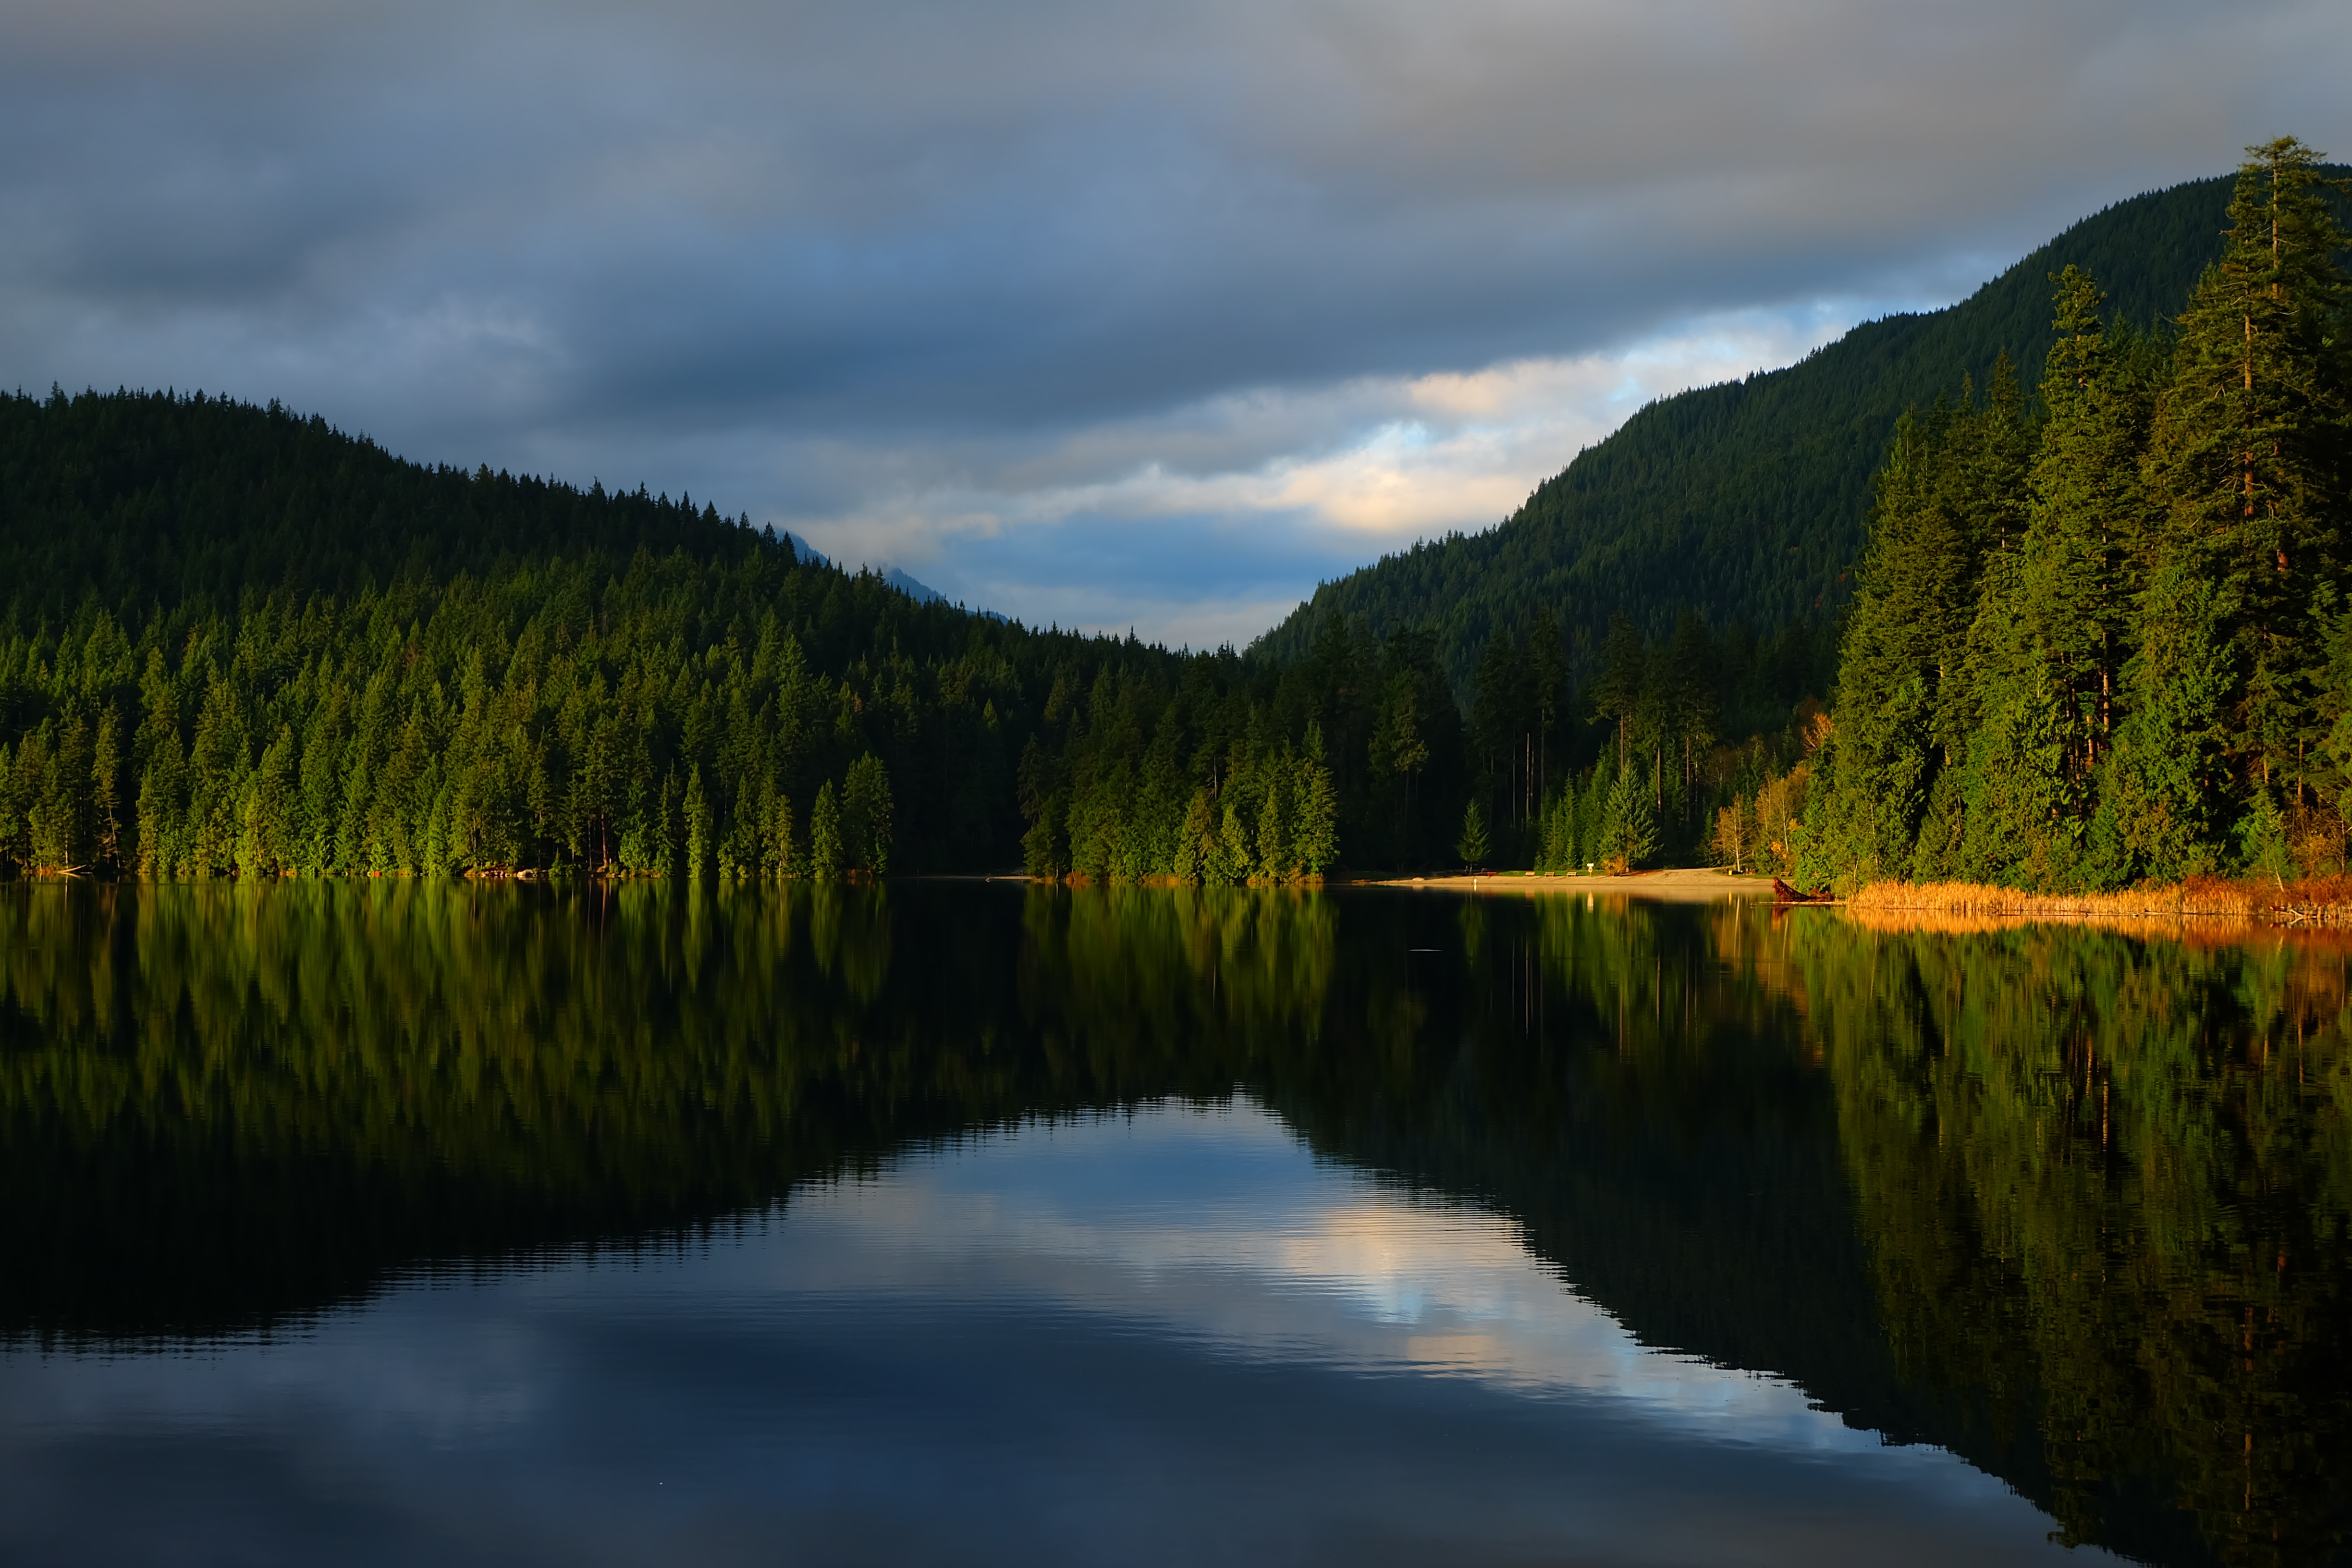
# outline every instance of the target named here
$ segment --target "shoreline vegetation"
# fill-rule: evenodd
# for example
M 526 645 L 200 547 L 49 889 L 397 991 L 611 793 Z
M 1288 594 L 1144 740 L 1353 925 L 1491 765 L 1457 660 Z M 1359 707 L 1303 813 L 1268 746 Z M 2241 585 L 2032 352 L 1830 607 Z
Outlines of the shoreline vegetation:
M 1995 885 L 1963 882 L 1874 882 L 1855 889 L 1843 905 L 1857 917 L 1872 921 L 1889 916 L 1934 915 L 2013 921 L 2139 922 L 2213 920 L 2289 927 L 2352 929 L 2352 876 L 2335 875 L 2281 881 L 2202 878 L 2114 892 L 2033 893 Z
M 1779 908 L 1842 908 L 1850 917 L 1874 929 L 1916 929 L 1923 921 L 1958 921 L 1969 931 L 1997 930 L 2023 923 L 2075 923 L 2150 928 L 2169 923 L 2202 921 L 2352 931 L 2352 874 L 2276 881 L 2202 878 L 2114 892 L 2035 893 L 1991 884 L 1949 881 L 1928 883 L 1881 881 L 1866 884 L 1842 899 L 1780 900 Z M 1774 878 L 1734 873 L 1720 867 L 1667 868 L 1617 875 L 1559 875 L 1511 872 L 1366 879 L 1360 886 L 1528 894 L 1581 892 L 1675 900 L 1775 898 Z

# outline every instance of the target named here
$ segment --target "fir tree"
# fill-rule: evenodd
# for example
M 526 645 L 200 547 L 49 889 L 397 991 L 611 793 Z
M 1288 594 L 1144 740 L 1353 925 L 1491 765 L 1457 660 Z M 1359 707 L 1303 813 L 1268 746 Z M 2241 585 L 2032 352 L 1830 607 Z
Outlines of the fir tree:
M 765 832 L 762 837 L 762 867 L 766 874 L 779 878 L 791 877 L 798 872 L 793 809 L 789 796 L 778 792 L 772 798 L 769 807 Z
M 893 832 L 893 805 L 887 773 L 878 757 L 869 751 L 849 768 L 839 806 L 845 863 L 856 868 L 878 876 L 887 872 Z
M 1641 636 L 1630 618 L 1621 614 L 1613 616 L 1601 658 L 1601 668 L 1590 689 L 1594 719 L 1612 724 L 1621 767 L 1630 755 L 1633 726 L 1645 681 L 1645 654 Z
M 809 858 L 810 875 L 820 880 L 830 880 L 838 875 L 844 865 L 844 849 L 840 809 L 830 780 L 820 786 L 811 815 Z
M 1542 843 L 1538 869 L 1552 874 L 1569 874 L 1580 868 L 1578 831 L 1579 803 L 1574 776 L 1565 777 L 1544 815 Z
M 2014 594 L 2016 618 L 2065 710 L 2084 773 L 2095 768 L 2114 731 L 2116 691 L 2137 589 L 2132 569 L 2144 550 L 2145 516 L 2138 477 L 2147 415 L 2147 400 L 2099 318 L 2104 298 L 2090 276 L 2071 266 L 2056 278 L 2056 332 L 2041 387 L 2047 413 L 2032 469 L 2032 508 Z
M 1259 876 L 1273 882 L 1287 879 L 1294 863 L 1291 858 L 1291 837 L 1287 829 L 1288 805 L 1286 759 L 1270 759 L 1262 781 L 1256 830 L 1256 869 Z
M 1245 882 L 1249 875 L 1248 834 L 1242 814 L 1238 792 L 1229 788 L 1224 795 L 1219 829 L 1210 847 L 1203 870 L 1203 880 L 1213 885 L 1234 886 Z
M 95 830 L 94 857 L 111 869 L 124 869 L 120 800 L 123 761 L 121 752 L 121 728 L 118 711 L 110 702 L 102 711 L 97 729 L 92 755 L 90 809 Z
M 1295 763 L 1295 806 L 1294 855 L 1303 875 L 1318 877 L 1338 858 L 1338 798 L 1327 762 L 1321 726 L 1310 721 L 1307 727 L 1306 751 Z
M 2167 882 L 2222 868 L 2214 847 L 2229 822 L 2227 712 L 2231 679 L 2221 607 L 2223 591 L 2177 558 L 2158 567 L 2143 596 L 2135 637 L 2137 647 L 2124 674 L 2127 705 L 2100 811 L 2114 843 L 2106 868 L 2111 883 L 2149 879 Z
M 2242 787 L 2304 788 L 2305 759 L 2324 732 L 2314 692 L 2324 674 L 2326 622 L 2336 608 L 2342 562 L 2347 399 L 2340 233 L 2330 207 L 2319 155 L 2291 137 L 2252 148 L 2238 178 L 2222 258 L 2205 274 L 2180 321 L 2174 375 L 2156 411 L 2147 478 L 2161 517 L 2158 557 L 2216 585 L 2217 627 L 2231 670 L 2229 747 Z
M 1171 867 L 1172 874 L 1184 883 L 1208 879 L 1215 874 L 1217 851 L 1214 807 L 1206 786 L 1195 789 L 1188 802 Z
M 700 880 L 715 869 L 715 861 L 711 812 L 704 788 L 701 770 L 698 764 L 690 769 L 684 795 L 683 813 L 685 827 L 685 858 L 688 879 Z
M 1654 851 L 1656 844 L 1654 823 L 1650 803 L 1650 792 L 1632 770 L 1619 771 L 1610 789 L 1598 845 L 1602 864 L 1612 874 L 1622 874 L 1640 865 Z
M 1484 816 L 1475 797 L 1466 805 L 1461 830 L 1454 846 L 1456 853 L 1465 866 L 1475 869 L 1484 865 L 1489 853 L 1488 837 Z

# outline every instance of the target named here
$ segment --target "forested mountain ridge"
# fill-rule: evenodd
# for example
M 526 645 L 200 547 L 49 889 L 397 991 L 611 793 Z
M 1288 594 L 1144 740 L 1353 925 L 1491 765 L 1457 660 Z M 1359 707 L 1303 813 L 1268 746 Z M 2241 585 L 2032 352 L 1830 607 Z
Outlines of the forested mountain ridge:
M 684 552 L 705 562 L 739 559 L 759 547 L 755 535 L 688 500 L 609 493 L 529 478 L 409 463 L 317 417 L 194 395 L 130 395 L 0 398 L 0 554 L 11 570 L 0 585 L 0 617 L 19 626 L 69 614 L 89 597 L 117 613 L 148 605 L 232 604 L 251 590 L 338 594 L 415 575 L 489 574 L 537 557 Z
M 1601 744 L 1571 685 L 1556 622 L 1490 647 L 1469 714 L 1456 705 L 1428 634 L 1328 626 L 1310 657 L 1287 665 L 1035 629 L 907 595 L 873 574 L 848 574 L 705 503 L 405 462 L 312 418 L 204 396 L 128 393 L 0 398 L 0 872 L 77 869 L 108 876 L 422 875 L 536 869 L 736 877 L 1024 868 L 1036 875 L 1227 883 L 1454 866 L 1467 804 L 1479 801 L 1499 864 L 1612 857 L 1600 810 L 1629 763 L 1558 810 L 1554 789 Z M 1657 829 L 1671 852 L 1704 826 L 1698 773 L 1748 780 L 1763 758 L 1712 759 L 1713 737 L 1783 727 L 1792 700 L 1826 689 L 1818 637 L 1715 639 L 1692 624 L 1641 669 L 1639 639 L 1607 673 L 1643 745 Z
M 1251 650 L 1282 663 L 1304 655 L 1322 620 L 1354 617 L 1375 637 L 1400 625 L 1434 631 L 1440 660 L 1458 690 L 1466 692 L 1479 651 L 1493 635 L 1521 636 L 1543 607 L 1565 614 L 1575 663 L 1586 668 L 1612 613 L 1624 612 L 1653 635 L 1665 635 L 1679 613 L 1696 612 L 1715 624 L 1774 627 L 1841 608 L 1861 546 L 1874 474 L 1899 414 L 1970 380 L 1983 385 L 2002 351 L 2018 365 L 2039 368 L 2051 342 L 2047 277 L 2073 264 L 2100 278 L 2113 314 L 2145 326 L 2170 316 L 2220 247 L 2231 182 L 2224 175 L 2125 200 L 2072 226 L 1952 308 L 1869 321 L 1792 366 L 1654 402 L 1538 489 L 1516 515 L 1492 530 L 1419 544 L 1326 584 Z
M 1337 801 L 1314 742 L 1315 704 L 1288 701 L 1286 728 L 1268 718 L 1281 679 L 1226 654 L 1188 656 L 1128 640 L 1041 631 L 908 595 L 871 573 L 846 574 L 704 504 L 409 463 L 314 419 L 204 396 L 121 393 L 0 397 L 0 868 L 136 875 L 433 874 L 549 868 L 728 877 L 1011 868 L 1027 858 L 1040 868 L 1172 873 L 1214 881 L 1309 876 L 1334 858 Z M 1141 821 L 1119 763 L 1148 737 L 1159 746 L 1164 820 Z M 1141 731 L 1097 733 L 1141 712 Z

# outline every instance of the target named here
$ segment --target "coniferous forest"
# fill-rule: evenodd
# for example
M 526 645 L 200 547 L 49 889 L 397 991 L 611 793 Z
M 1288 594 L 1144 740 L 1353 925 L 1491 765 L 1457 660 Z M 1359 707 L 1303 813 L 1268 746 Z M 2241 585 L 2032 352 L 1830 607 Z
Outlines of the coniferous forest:
M 1123 693 L 1180 696 L 1167 735 L 1227 815 L 1257 830 L 1272 787 L 1288 832 L 1251 837 L 1250 872 L 1295 877 L 1320 869 L 1333 830 L 1298 831 L 1329 792 L 1300 734 L 1277 736 L 1262 718 L 1274 689 L 1230 656 L 1181 657 L 1134 643 L 1036 631 L 910 598 L 877 579 L 797 559 L 790 543 L 690 502 L 406 464 L 312 419 L 196 396 L 121 394 L 0 401 L 0 858 L 16 868 L 160 876 L 587 869 L 738 876 L 1010 868 L 1021 860 L 1020 780 L 1041 777 Z M 1265 755 L 1293 758 L 1278 783 Z
M 2279 877 L 2344 868 L 2352 808 L 2352 612 L 2340 600 L 2351 412 L 2338 181 L 2291 138 L 2255 150 L 2235 182 L 2221 250 L 2175 321 L 2144 325 L 2082 267 L 2061 269 L 2038 390 L 1991 344 L 1988 374 L 1902 416 L 1879 474 L 1852 609 L 1759 628 L 1567 600 L 1489 629 L 1466 663 L 1454 629 L 1329 613 L 1245 657 L 1024 627 L 840 571 L 706 503 L 411 463 L 288 410 L 163 392 L 0 398 L 0 869 L 151 877 L 584 872 L 734 878 L 961 871 L 1231 883 L 1478 866 L 1560 872 L 1701 860 L 1827 883 L 1952 878 L 2059 891 L 2252 870 Z
M 2045 890 L 2100 889 L 2204 875 L 2340 873 L 2352 809 L 2352 614 L 2342 597 L 2352 401 L 2340 191 L 2310 149 L 2285 138 L 2256 149 L 2236 180 L 2224 248 L 2168 331 L 2140 332 L 2108 309 L 2097 279 L 2071 267 L 2055 277 L 2054 340 L 2031 410 L 2008 370 L 1904 420 L 1878 479 L 1870 543 L 1842 651 L 1832 729 L 1817 750 L 1798 854 L 1809 876 L 1849 885 L 1882 879 L 1963 879 Z
M 1571 866 L 1631 833 L 1633 852 L 1697 841 L 1694 766 L 1726 722 L 1775 728 L 1795 696 L 1824 688 L 1824 628 L 1714 637 L 1695 621 L 1654 649 L 1622 626 L 1608 668 L 1580 679 L 1556 622 L 1490 647 L 1465 717 L 1426 634 L 1329 624 L 1307 657 L 1287 665 L 1044 630 L 909 597 L 880 580 L 797 557 L 790 542 L 691 501 L 405 463 L 311 418 L 192 395 L 0 398 L 0 866 L 143 877 L 593 872 L 735 877 L 1015 869 L 1099 879 L 1268 882 L 1349 870 L 1450 868 L 1465 805 L 1484 802 L 1499 864 Z

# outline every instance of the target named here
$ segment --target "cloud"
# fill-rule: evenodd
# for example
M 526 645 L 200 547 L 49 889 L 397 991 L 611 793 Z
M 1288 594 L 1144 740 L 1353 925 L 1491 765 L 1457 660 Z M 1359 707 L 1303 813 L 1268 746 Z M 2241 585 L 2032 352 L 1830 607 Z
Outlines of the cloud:
M 1148 417 L 1099 421 L 1032 443 L 937 439 L 872 462 L 873 448 L 779 456 L 744 453 L 738 489 L 774 496 L 790 526 L 832 555 L 894 561 L 950 595 L 1035 621 L 1117 632 L 1134 627 L 1198 647 L 1244 644 L 1286 614 L 1315 583 L 1420 539 L 1498 522 L 1569 458 L 1654 397 L 1784 363 L 1831 339 L 1854 317 L 1851 304 L 1788 311 L 1739 311 L 1700 320 L 1621 351 L 1510 362 L 1475 372 L 1353 378 L 1327 386 L 1225 394 Z M 839 468 L 877 488 L 824 485 L 794 499 L 793 476 Z
M 5 2 L 0 73 L 0 381 L 208 387 L 310 407 L 416 457 L 592 475 L 872 531 L 867 554 L 942 560 L 954 540 L 1089 531 L 1098 610 L 1209 595 L 1223 567 L 1171 580 L 1152 528 L 1289 529 L 1297 564 L 1359 541 L 1478 519 L 1567 458 L 1536 432 L 1580 440 L 1599 401 L 1575 367 L 1675 354 L 1707 322 L 1952 298 L 2083 213 L 2137 190 L 2226 168 L 2242 142 L 2286 131 L 2347 151 L 2352 27 L 2330 4 L 2080 4 L 1528 0 L 1208 0 L 1179 5 L 1060 0 L 623 4 L 93 0 L 71 7 Z M 1559 388 L 1556 416 L 1450 415 L 1447 377 L 1469 389 Z M 1236 599 L 1273 604 L 1312 586 L 1293 575 Z

